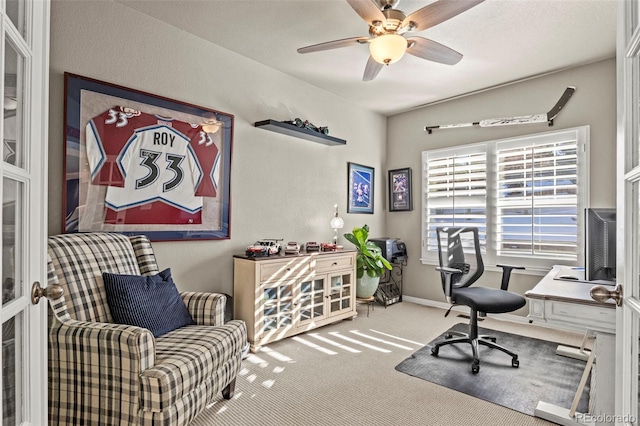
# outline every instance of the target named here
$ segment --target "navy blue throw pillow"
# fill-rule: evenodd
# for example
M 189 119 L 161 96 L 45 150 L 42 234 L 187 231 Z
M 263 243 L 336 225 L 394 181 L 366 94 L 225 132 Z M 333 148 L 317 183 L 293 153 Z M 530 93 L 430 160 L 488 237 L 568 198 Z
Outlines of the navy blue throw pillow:
M 182 326 L 195 324 L 178 292 L 172 279 L 170 269 L 168 268 L 154 276 L 123 275 L 108 273 L 103 273 L 104 282 L 108 304 L 115 323 L 133 325 L 149 329 L 156 338 Z

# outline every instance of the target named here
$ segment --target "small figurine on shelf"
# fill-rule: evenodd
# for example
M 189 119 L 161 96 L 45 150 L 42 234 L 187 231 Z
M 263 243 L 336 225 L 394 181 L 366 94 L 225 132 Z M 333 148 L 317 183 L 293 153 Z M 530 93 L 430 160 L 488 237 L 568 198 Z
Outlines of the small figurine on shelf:
M 306 251 L 309 252 L 318 252 L 320 249 L 320 247 L 318 243 L 316 242 L 307 242 L 306 245 Z
M 293 124 L 294 125 L 301 128 L 305 128 L 311 130 L 327 135 L 329 134 L 329 130 L 328 127 L 324 126 L 325 127 L 320 127 L 316 126 L 307 120 L 303 120 L 299 118 L 295 118 L 294 120 L 289 121 L 285 121 L 285 123 Z
M 296 242 L 288 242 L 284 250 L 285 254 L 299 254 L 300 248 L 299 244 Z
M 321 242 L 321 251 L 336 251 L 337 249 L 337 245 L 333 243 L 327 243 L 323 242 L 322 244 Z
M 257 241 L 246 249 L 246 256 L 251 257 L 261 257 L 268 256 L 280 253 L 282 249 L 279 243 L 283 239 L 265 239 Z

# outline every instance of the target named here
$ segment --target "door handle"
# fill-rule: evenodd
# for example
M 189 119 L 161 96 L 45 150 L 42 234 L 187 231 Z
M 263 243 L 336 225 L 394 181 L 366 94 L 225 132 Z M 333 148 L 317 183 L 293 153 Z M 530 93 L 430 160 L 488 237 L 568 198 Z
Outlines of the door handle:
M 603 303 L 606 303 L 609 299 L 613 299 L 618 307 L 622 306 L 623 294 L 623 289 L 621 284 L 617 284 L 615 288 L 611 290 L 604 286 L 600 285 L 592 287 L 590 291 L 590 294 L 593 300 Z
M 64 291 L 61 285 L 57 284 L 52 284 L 47 287 L 43 288 L 41 287 L 39 282 L 37 281 L 32 284 L 31 299 L 33 305 L 38 304 L 40 300 L 43 296 L 50 300 L 54 300 L 59 298 L 63 296 Z

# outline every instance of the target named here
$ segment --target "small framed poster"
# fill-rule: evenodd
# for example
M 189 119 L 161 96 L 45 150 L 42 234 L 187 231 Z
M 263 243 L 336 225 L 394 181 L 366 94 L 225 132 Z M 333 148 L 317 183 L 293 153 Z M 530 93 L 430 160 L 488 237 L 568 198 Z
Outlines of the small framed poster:
M 388 171 L 389 179 L 388 183 L 389 187 L 389 211 L 411 211 L 413 207 L 412 204 L 411 176 L 411 168 L 402 168 Z
M 350 162 L 348 162 L 348 194 L 347 213 L 357 213 L 374 214 L 374 168 Z

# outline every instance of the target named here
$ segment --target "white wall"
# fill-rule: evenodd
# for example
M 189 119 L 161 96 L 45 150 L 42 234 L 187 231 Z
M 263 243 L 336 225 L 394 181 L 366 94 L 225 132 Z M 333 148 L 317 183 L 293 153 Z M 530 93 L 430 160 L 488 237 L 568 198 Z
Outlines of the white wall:
M 404 295 L 444 302 L 439 276 L 432 265 L 423 265 L 420 260 L 421 246 L 421 188 L 421 152 L 432 149 L 485 141 L 586 125 L 590 125 L 590 199 L 592 207 L 611 207 L 615 206 L 616 72 L 614 59 L 607 60 L 446 102 L 390 117 L 388 121 L 388 143 L 386 159 L 386 170 L 410 166 L 413 171 L 413 199 L 415 207 L 413 211 L 388 213 L 386 219 L 388 235 L 400 238 L 407 244 L 409 259 L 405 274 Z M 483 128 L 477 127 L 435 130 L 430 135 L 423 130 L 425 126 L 471 122 L 489 118 L 505 117 L 546 112 L 554 105 L 567 86 L 576 86 L 576 91 L 566 106 L 559 114 L 552 127 L 542 124 Z M 539 281 L 539 276 L 517 275 L 512 278 L 511 289 L 521 294 L 530 289 Z M 499 286 L 499 273 L 487 272 L 480 282 L 488 285 Z M 525 314 L 524 308 L 518 313 Z
M 153 243 L 161 269 L 171 266 L 178 288 L 183 289 L 232 293 L 232 255 L 243 252 L 248 245 L 261 238 L 283 238 L 287 241 L 330 241 L 334 233 L 329 227 L 334 204 L 338 204 L 345 222 L 344 232 L 367 222 L 375 235 L 384 233 L 384 211 L 383 166 L 386 137 L 386 120 L 383 116 L 360 108 L 341 98 L 267 67 L 111 1 L 53 1 L 51 15 L 49 213 L 49 235 L 60 233 L 62 219 L 64 71 L 69 72 L 233 114 L 235 122 L 231 175 L 231 240 Z M 347 161 L 374 167 L 376 171 L 375 215 L 346 214 Z M 347 140 L 345 147 L 330 147 L 252 127 L 254 122 L 265 119 L 287 120 L 301 116 L 319 125 L 328 125 L 332 135 Z

